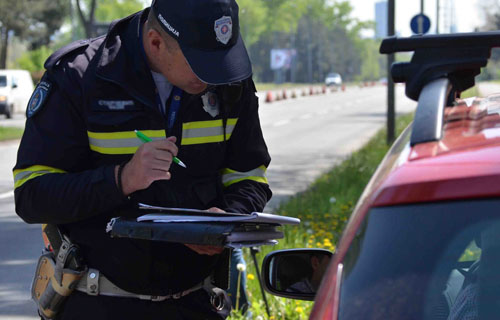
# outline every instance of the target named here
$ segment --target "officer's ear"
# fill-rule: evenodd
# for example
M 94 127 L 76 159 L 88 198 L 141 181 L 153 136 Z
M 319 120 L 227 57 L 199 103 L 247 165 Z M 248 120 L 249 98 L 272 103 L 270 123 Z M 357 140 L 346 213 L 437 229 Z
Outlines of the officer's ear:
M 155 29 L 153 28 L 149 28 L 151 29 L 148 29 L 145 35 L 145 39 L 150 52 L 154 55 L 157 56 L 161 55 L 165 49 L 166 48 L 165 41 L 162 37 L 161 33 Z

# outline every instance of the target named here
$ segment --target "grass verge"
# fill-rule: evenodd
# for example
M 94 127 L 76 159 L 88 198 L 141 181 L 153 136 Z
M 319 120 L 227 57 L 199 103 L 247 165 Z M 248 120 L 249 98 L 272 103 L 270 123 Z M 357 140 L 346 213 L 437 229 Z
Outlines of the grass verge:
M 258 264 L 260 269 L 263 257 L 271 251 L 290 248 L 323 248 L 333 251 L 345 224 L 365 186 L 389 148 L 386 144 L 386 130 L 382 129 L 363 147 L 327 173 L 318 178 L 307 190 L 291 198 L 277 209 L 277 214 L 291 216 L 300 218 L 302 222 L 300 226 L 284 228 L 285 238 L 281 240 L 278 245 L 261 247 L 261 251 L 257 256 Z M 245 259 L 247 263 L 247 288 L 250 300 L 252 304 L 251 311 L 254 319 L 307 319 L 313 302 L 285 299 L 266 294 L 270 309 L 270 317 L 267 316 L 266 309 L 256 274 L 255 267 L 248 249 L 244 249 Z M 399 116 L 396 121 L 397 136 L 413 120 L 413 114 Z M 245 319 L 234 311 L 229 320 Z
M 471 88 L 463 92 L 462 91 L 461 98 L 463 99 L 473 97 L 478 97 L 481 95 L 479 91 L 477 86 L 475 86 Z
M 24 131 L 24 128 L 10 127 L 0 127 L 0 141 L 10 140 L 15 139 L 19 139 L 21 138 Z

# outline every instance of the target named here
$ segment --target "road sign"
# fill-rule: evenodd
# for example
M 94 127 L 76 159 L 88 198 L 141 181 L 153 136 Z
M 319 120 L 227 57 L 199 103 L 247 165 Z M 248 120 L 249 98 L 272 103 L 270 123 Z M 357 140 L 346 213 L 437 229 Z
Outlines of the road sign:
M 424 34 L 428 32 L 430 28 L 431 24 L 430 18 L 423 14 L 417 14 L 412 18 L 410 23 L 411 29 L 415 34 Z

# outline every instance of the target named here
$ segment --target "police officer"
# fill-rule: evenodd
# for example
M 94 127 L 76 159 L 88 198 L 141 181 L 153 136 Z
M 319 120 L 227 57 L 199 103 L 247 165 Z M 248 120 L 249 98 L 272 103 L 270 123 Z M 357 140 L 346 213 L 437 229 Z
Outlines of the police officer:
M 265 173 L 270 160 L 259 123 L 258 106 L 249 58 L 239 32 L 238 7 L 234 0 L 155 0 L 151 7 L 114 23 L 106 36 L 74 43 L 54 53 L 45 63 L 46 72 L 38 85 L 28 106 L 26 127 L 14 172 L 16 213 L 27 222 L 53 224 L 74 243 L 79 246 L 86 265 L 96 272 L 86 277 L 87 281 L 98 279 L 99 290 L 80 285 L 66 300 L 57 319 L 223 319 L 211 302 L 209 293 L 201 288 L 220 266 L 227 266 L 228 260 L 221 261 L 222 248 L 216 247 L 109 237 L 105 231 L 107 222 L 115 216 L 138 217 L 137 203 L 246 213 L 262 210 L 271 195 Z M 135 135 L 139 129 L 154 140 L 143 144 Z M 174 155 L 182 160 L 188 168 L 172 163 Z

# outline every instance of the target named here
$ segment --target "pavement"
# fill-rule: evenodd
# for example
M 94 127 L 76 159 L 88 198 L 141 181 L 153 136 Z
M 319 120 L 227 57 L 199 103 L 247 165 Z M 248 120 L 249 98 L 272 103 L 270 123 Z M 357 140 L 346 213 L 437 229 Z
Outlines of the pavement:
M 495 94 L 500 94 L 500 83 L 490 82 L 478 82 L 477 85 L 479 93 L 480 96 L 484 97 Z

